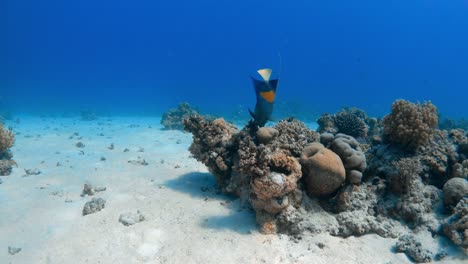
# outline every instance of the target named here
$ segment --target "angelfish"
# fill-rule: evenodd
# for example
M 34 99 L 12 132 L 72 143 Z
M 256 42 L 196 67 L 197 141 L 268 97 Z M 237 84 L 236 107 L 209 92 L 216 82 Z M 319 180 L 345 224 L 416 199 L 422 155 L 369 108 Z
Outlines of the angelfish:
M 263 69 L 259 69 L 257 72 L 261 79 L 260 80 L 251 75 L 256 95 L 256 101 L 255 110 L 253 113 L 249 108 L 249 113 L 253 118 L 256 123 L 261 127 L 265 125 L 269 121 L 271 121 L 271 117 L 273 110 L 273 106 L 275 99 L 277 87 L 279 79 L 271 79 L 272 70 L 268 68 Z

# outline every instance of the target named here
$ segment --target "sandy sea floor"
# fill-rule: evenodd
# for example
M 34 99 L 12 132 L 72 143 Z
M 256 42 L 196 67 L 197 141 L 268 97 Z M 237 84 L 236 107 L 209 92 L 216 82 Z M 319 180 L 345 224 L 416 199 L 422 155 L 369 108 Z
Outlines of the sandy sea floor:
M 159 118 L 101 118 L 95 121 L 82 121 L 76 118 L 60 118 L 20 117 L 21 123 L 7 123 L 17 132 L 16 143 L 12 150 L 18 165 L 10 176 L 1 177 L 4 183 L 0 185 L 0 263 L 228 263 L 411 263 L 404 254 L 394 254 L 391 249 L 397 240 L 371 235 L 344 239 L 323 233 L 315 236 L 306 236 L 296 242 L 285 235 L 264 235 L 258 232 L 253 212 L 237 199 L 220 194 L 216 189 L 214 180 L 204 165 L 191 158 L 187 149 L 191 142 L 191 134 L 175 131 L 160 130 Z M 82 210 L 85 203 L 95 197 L 106 199 L 105 209 L 82 217 Z M 139 210 L 147 219 L 132 226 L 125 226 L 119 222 L 120 214 Z M 92 196 L 80 197 L 85 182 L 107 189 Z M 8 253 L 8 246 L 22 248 L 15 256 Z M 26 175 L 25 169 L 37 169 L 42 172 L 37 175 Z M 148 165 L 131 164 L 127 161 L 145 159 Z M 74 145 L 81 141 L 85 146 L 81 149 Z M 115 149 L 107 148 L 113 143 Z

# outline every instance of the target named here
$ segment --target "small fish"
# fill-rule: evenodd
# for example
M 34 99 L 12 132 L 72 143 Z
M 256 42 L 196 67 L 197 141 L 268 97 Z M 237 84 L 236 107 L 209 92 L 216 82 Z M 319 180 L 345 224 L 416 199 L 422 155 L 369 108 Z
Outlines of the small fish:
M 272 71 L 271 69 L 266 68 L 264 69 L 259 69 L 257 72 L 261 79 L 260 80 L 251 76 L 254 86 L 256 94 L 257 99 L 254 113 L 249 108 L 249 113 L 254 119 L 258 126 L 262 127 L 269 121 L 271 121 L 271 117 L 273 110 L 273 105 L 275 100 L 276 92 L 277 87 L 279 79 L 271 79 Z

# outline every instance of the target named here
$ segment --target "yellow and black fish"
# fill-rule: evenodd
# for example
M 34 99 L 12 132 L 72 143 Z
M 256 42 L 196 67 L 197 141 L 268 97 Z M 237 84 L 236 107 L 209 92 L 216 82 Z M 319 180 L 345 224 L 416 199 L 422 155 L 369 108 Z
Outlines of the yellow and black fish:
M 255 122 L 261 127 L 265 125 L 269 121 L 271 121 L 271 117 L 273 110 L 273 106 L 275 99 L 277 87 L 279 79 L 271 79 L 272 73 L 271 69 L 266 68 L 256 71 L 261 78 L 261 80 L 252 76 L 251 77 L 253 81 L 257 99 L 254 113 L 249 108 L 249 111 Z

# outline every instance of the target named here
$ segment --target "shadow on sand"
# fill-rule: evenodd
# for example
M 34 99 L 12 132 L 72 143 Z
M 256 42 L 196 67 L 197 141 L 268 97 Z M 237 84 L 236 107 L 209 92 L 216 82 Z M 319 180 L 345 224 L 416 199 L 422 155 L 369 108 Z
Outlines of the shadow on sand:
M 230 210 L 229 215 L 212 216 L 206 217 L 200 226 L 211 229 L 224 230 L 231 230 L 243 234 L 250 234 L 252 231 L 257 230 L 255 218 L 255 215 L 251 209 L 246 205 L 241 204 L 240 198 L 223 194 L 216 184 L 214 177 L 209 173 L 195 172 L 191 172 L 174 179 L 169 180 L 164 183 L 164 186 L 178 192 L 185 193 L 195 198 L 201 199 L 206 202 L 209 201 L 218 201 L 220 205 Z

